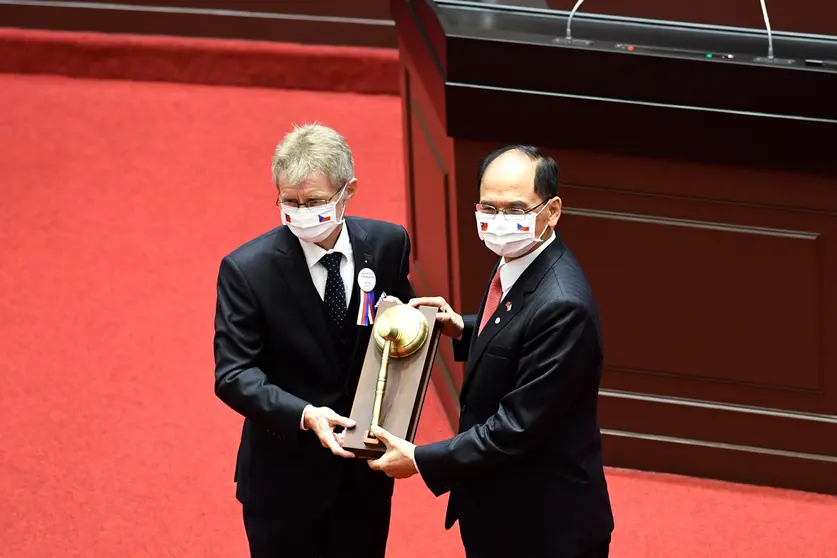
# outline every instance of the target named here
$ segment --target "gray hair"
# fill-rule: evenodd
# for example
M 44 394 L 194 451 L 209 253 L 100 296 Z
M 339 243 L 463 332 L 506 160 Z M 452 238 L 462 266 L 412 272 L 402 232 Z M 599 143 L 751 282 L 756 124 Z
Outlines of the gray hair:
M 343 136 L 331 128 L 314 123 L 301 126 L 294 125 L 294 130 L 288 133 L 278 145 L 272 160 L 272 172 L 274 184 L 278 185 L 280 177 L 291 185 L 299 184 L 312 174 L 321 173 L 327 176 L 333 185 L 339 188 L 354 178 L 354 160 L 350 149 Z

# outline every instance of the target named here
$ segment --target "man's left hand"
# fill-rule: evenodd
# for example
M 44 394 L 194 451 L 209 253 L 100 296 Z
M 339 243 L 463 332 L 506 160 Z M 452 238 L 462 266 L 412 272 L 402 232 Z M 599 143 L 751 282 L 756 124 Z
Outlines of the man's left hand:
M 386 453 L 378 459 L 368 463 L 373 470 L 382 471 L 390 477 L 398 479 L 408 478 L 418 473 L 414 460 L 415 445 L 407 441 L 394 436 L 385 430 L 379 427 L 374 427 L 372 432 L 386 447 Z

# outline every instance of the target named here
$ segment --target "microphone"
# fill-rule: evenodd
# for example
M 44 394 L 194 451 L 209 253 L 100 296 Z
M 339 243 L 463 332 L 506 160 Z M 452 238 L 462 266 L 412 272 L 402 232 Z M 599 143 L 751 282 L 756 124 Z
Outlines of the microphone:
M 593 41 L 580 39 L 573 39 L 571 29 L 573 18 L 576 13 L 584 1 L 585 0 L 577 0 L 568 17 L 565 36 L 563 37 L 557 37 L 553 39 L 553 42 L 579 46 L 590 46 Z
M 755 62 L 794 66 L 797 60 L 789 59 L 775 58 L 772 31 L 766 0 L 759 0 L 768 40 L 768 51 L 766 57 L 758 56 L 752 59 Z M 649 52 L 656 51 L 676 52 L 682 55 L 699 56 L 708 59 L 716 59 L 731 60 L 735 58 L 732 54 L 724 53 L 701 53 L 689 51 L 682 49 L 643 47 L 632 45 L 616 44 L 616 48 L 621 50 Z M 572 23 L 575 15 L 585 0 L 576 0 L 574 6 L 570 12 L 567 20 L 565 36 L 555 38 L 552 42 L 574 45 L 590 45 L 593 41 L 586 40 L 572 39 Z M 837 69 L 837 61 L 822 61 L 813 59 L 804 61 L 806 65 L 826 69 Z
M 567 41 L 572 42 L 571 27 L 572 21 L 575 14 L 585 0 L 577 0 L 577 1 L 570 13 L 568 18 L 566 30 L 566 37 L 565 37 Z M 763 4 L 764 0 L 762 0 Z
M 773 42 L 772 31 L 768 11 L 766 5 L 766 0 L 760 0 L 760 2 L 763 18 L 767 33 L 768 41 L 768 55 L 767 57 L 770 62 L 774 60 Z M 578 3 L 580 4 L 582 0 Z M 569 33 L 569 27 L 568 30 Z

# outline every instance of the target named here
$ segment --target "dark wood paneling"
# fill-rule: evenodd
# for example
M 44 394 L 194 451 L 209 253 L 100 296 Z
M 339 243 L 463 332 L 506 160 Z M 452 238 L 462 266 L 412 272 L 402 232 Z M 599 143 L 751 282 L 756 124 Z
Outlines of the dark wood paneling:
M 830 415 L 794 412 L 760 407 L 733 405 L 675 397 L 641 394 L 604 389 L 601 393 L 600 421 L 604 428 L 688 439 L 696 443 L 700 441 L 761 448 L 769 452 L 786 451 L 814 456 L 837 456 L 837 417 Z
M 580 253 L 600 304 L 609 311 L 604 318 L 605 329 L 619 334 L 608 337 L 609 367 L 627 373 L 671 376 L 728 383 L 745 399 L 751 388 L 822 393 L 823 312 L 829 310 L 824 301 L 823 285 L 834 279 L 829 259 L 834 260 L 837 254 L 826 254 L 820 239 L 822 234 L 834 236 L 834 218 L 813 218 L 820 226 L 813 231 L 811 216 L 758 208 L 738 207 L 737 222 L 711 220 L 714 203 L 669 200 L 658 214 L 650 211 L 653 202 L 638 211 L 614 211 L 582 208 L 570 188 L 564 197 L 568 210 L 559 227 Z M 673 218 L 678 205 L 697 219 Z M 772 221 L 774 228 L 754 225 Z M 632 203 L 643 198 L 627 197 Z
M 455 189 L 452 175 L 447 171 L 453 161 L 450 140 L 445 134 L 421 81 L 413 77 L 417 75 L 414 64 L 408 62 L 402 68 L 402 119 L 404 130 L 406 194 L 409 232 L 412 240 L 412 265 L 411 280 L 419 296 L 442 296 L 455 305 L 459 295 L 455 280 L 454 260 L 456 231 L 450 226 L 456 222 L 450 219 L 450 200 Z M 431 378 L 442 402 L 447 417 L 455 428 L 459 410 L 457 394 L 463 380 L 463 365 L 454 361 L 450 339 L 442 338 Z
M 458 261 L 459 281 L 461 292 L 457 309 L 466 314 L 476 314 L 490 280 L 493 267 L 497 261 L 497 257 L 478 239 L 475 218 L 475 203 L 479 200 L 477 178 L 480 159 L 488 153 L 481 148 L 479 153 L 474 152 L 473 145 L 460 139 L 454 139 L 454 149 L 456 156 L 456 169 L 457 183 L 455 221 L 458 234 L 457 241 L 460 255 Z
M 447 196 L 449 185 L 449 176 L 441 156 L 429 133 L 428 128 L 418 104 L 414 102 L 410 109 L 412 142 L 413 149 L 411 166 L 413 186 L 411 200 L 411 211 L 414 216 L 413 231 L 414 261 L 417 272 L 422 275 L 422 280 L 429 290 L 447 299 L 451 299 L 451 275 L 450 234 L 448 229 Z
M 428 58 L 431 46 L 421 35 L 422 19 L 403 10 L 395 19 L 404 28 L 401 60 L 410 73 L 411 105 L 416 105 L 415 91 L 434 141 L 452 146 L 443 156 L 449 179 L 448 254 L 419 252 L 422 267 L 448 268 L 456 308 L 468 313 L 476 312 L 495 257 L 478 241 L 473 218 L 478 161 L 493 148 L 510 143 L 538 143 L 559 161 L 565 212 L 558 227 L 585 269 L 599 304 L 605 340 L 605 366 L 600 406 L 607 464 L 837 493 L 837 274 L 837 163 L 824 139 L 837 133 L 837 121 L 796 118 L 794 112 L 831 110 L 824 96 L 803 107 L 775 102 L 760 107 L 774 114 L 747 114 L 746 97 L 763 100 L 728 68 L 708 72 L 695 82 L 691 61 L 665 61 L 666 71 L 654 72 L 654 60 L 646 57 L 641 87 L 615 65 L 597 80 L 589 79 L 590 60 L 577 65 L 568 54 L 538 54 L 539 67 L 562 68 L 547 81 L 527 77 L 513 65 L 542 46 L 539 36 L 526 41 L 503 30 L 505 42 L 495 34 L 503 25 L 487 18 L 485 36 L 449 29 L 444 73 L 414 61 Z M 806 79 L 823 80 L 824 88 L 803 88 L 814 96 L 837 86 L 835 74 L 766 73 L 753 69 L 764 83 L 787 79 L 779 88 L 793 88 Z M 438 223 L 438 210 L 415 205 L 415 232 L 421 244 L 421 212 L 430 211 Z M 410 195 L 438 189 L 415 176 Z M 739 88 L 735 97 L 719 95 L 724 87 Z M 672 82 L 683 86 L 692 78 L 693 88 L 666 88 Z M 408 143 L 408 157 L 424 149 Z M 722 103 L 742 102 L 735 113 Z M 626 92 L 638 98 L 625 103 Z M 441 89 L 444 96 L 426 94 Z M 445 408 L 455 408 L 455 396 Z
M 451 43 L 448 49 L 451 57 L 472 61 L 466 64 L 449 64 L 448 79 L 453 82 L 503 88 L 555 93 L 566 96 L 582 96 L 606 99 L 710 108 L 718 110 L 825 118 L 837 118 L 837 108 L 831 99 L 837 97 L 837 81 L 832 74 L 824 72 L 796 72 L 793 80 L 776 81 L 776 74 L 756 65 L 714 64 L 703 59 L 687 60 L 672 58 L 660 58 L 649 65 L 647 57 L 626 55 L 622 52 L 608 51 L 556 49 L 547 42 L 539 48 L 527 44 L 461 39 Z M 545 67 L 554 64 L 569 73 L 583 73 L 586 79 L 570 79 L 556 80 L 556 75 L 549 72 L 532 72 L 531 67 Z M 665 87 L 658 87 L 660 74 L 670 76 Z M 729 88 L 731 82 L 748 83 L 747 87 Z M 772 95 L 753 95 L 753 91 L 771 91 Z M 818 90 L 825 94 L 811 96 L 811 90 Z M 517 63 L 525 58 L 531 66 Z M 624 134 L 622 140 L 630 140 L 631 134 Z M 614 110 L 625 111 L 625 106 L 617 106 Z M 596 108 L 602 110 L 601 101 Z
M 574 196 L 594 195 L 598 192 L 612 191 L 631 196 L 656 199 L 659 204 L 669 200 L 722 201 L 711 206 L 725 219 L 730 218 L 738 205 L 780 208 L 811 213 L 837 213 L 837 192 L 834 175 L 781 171 L 770 168 L 770 161 L 763 158 L 762 167 L 738 167 L 701 164 L 697 161 L 667 160 L 661 157 L 646 156 L 628 157 L 603 151 L 583 151 L 575 149 L 553 149 L 552 153 L 561 159 L 561 187 L 578 193 Z M 722 128 L 717 134 L 725 132 Z
M 580 12 L 630 17 L 690 22 L 701 24 L 762 28 L 764 24 L 759 0 L 706 0 L 699 2 L 676 2 L 661 0 L 587 0 L 581 7 Z M 837 5 L 821 0 L 768 0 L 767 5 L 773 29 L 804 33 L 837 34 Z M 487 5 L 569 11 L 576 5 L 576 0 L 469 0 Z
M 828 174 L 837 172 L 837 162 L 830 144 L 819 139 L 834 133 L 837 121 L 807 120 L 741 113 L 727 113 L 710 110 L 683 110 L 675 107 L 578 97 L 549 93 L 468 85 L 451 84 L 448 89 L 448 133 L 455 137 L 506 142 L 520 136 L 521 122 L 537 122 L 538 126 L 526 129 L 526 141 L 559 148 L 616 153 L 732 165 L 770 167 L 780 170 L 803 170 Z M 516 110 L 498 110 L 488 119 L 482 111 L 461 110 L 465 107 L 505 107 L 514 106 Z M 652 121 L 655 129 L 648 129 Z
M 620 0 L 587 0 L 583 5 L 583 11 L 610 15 L 679 21 L 717 25 L 762 28 L 764 25 L 759 0 L 703 0 L 699 2 L 676 2 L 656 0 L 634 0 L 627 2 Z M 837 4 L 820 0 L 768 0 L 767 4 L 772 28 L 803 33 L 837 34 Z M 576 0 L 545 0 L 548 7 L 558 10 L 571 10 Z
M 403 2 L 394 2 L 392 6 L 393 17 L 416 22 L 416 25 L 402 27 L 399 39 L 399 51 L 403 56 L 406 51 L 404 44 L 422 44 L 424 48 L 410 50 L 409 61 L 404 65 L 410 69 L 412 80 L 421 84 L 421 88 L 430 103 L 424 106 L 425 112 L 434 112 L 434 116 L 428 115 L 427 120 L 439 128 L 444 136 L 446 118 L 444 97 L 446 76 L 443 64 L 445 53 L 443 46 L 445 38 L 438 21 L 436 21 L 429 7 L 425 6 L 417 12 L 413 3 Z
M 755 447 L 732 447 L 721 444 L 711 444 L 680 438 L 671 438 L 612 430 L 603 430 L 603 452 L 605 463 L 611 466 L 695 476 L 743 483 L 788 488 L 833 494 L 837 492 L 836 462 L 830 458 L 824 459 L 815 456 L 775 453 L 769 453 Z
M 39 29 L 242 39 L 247 39 L 314 44 L 366 46 L 394 48 L 397 44 L 395 29 L 391 19 L 387 0 L 365 0 L 361 2 L 347 2 L 343 0 L 291 0 L 249 1 L 223 0 L 208 2 L 197 0 L 122 0 L 106 2 L 82 2 L 58 1 L 46 6 L 32 5 L 22 0 L 17 3 L 0 5 L 0 22 L 5 26 Z

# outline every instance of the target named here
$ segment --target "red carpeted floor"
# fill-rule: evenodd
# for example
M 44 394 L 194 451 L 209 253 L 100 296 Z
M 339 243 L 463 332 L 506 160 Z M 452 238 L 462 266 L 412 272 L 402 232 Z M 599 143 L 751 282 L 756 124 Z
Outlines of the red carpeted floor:
M 190 558 L 246 556 L 246 543 L 231 483 L 240 419 L 212 395 L 212 326 L 215 272 L 221 255 L 278 222 L 268 168 L 272 149 L 291 123 L 317 120 L 343 131 L 355 151 L 360 187 L 352 212 L 404 222 L 400 101 L 395 97 L 0 75 L 0 378 L 0 556 L 19 558 L 71 557 Z M 611 555 L 617 558 L 700 558 L 704 557 L 821 558 L 837 556 L 837 498 L 634 472 L 608 470 L 617 523 Z M 444 499 L 435 500 L 416 478 L 398 483 L 389 555 L 395 558 L 464 556 L 456 531 L 442 530 Z M 431 394 L 421 421 L 420 440 L 434 440 L 449 434 L 437 400 Z
M 297 44 L 259 41 L 55 31 L 6 28 L 0 26 L 0 72 L 23 74 L 48 74 L 89 78 L 244 86 L 256 86 L 303 90 L 399 94 L 399 73 L 397 49 Z

